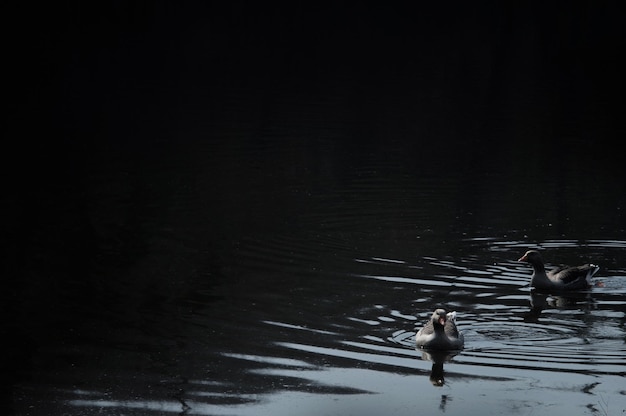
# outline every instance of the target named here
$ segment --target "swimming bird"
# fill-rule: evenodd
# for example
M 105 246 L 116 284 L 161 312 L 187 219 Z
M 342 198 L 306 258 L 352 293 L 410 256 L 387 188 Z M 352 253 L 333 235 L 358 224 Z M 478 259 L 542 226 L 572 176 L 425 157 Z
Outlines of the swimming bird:
M 546 273 L 543 260 L 540 254 L 537 250 L 529 250 L 517 261 L 522 262 L 528 262 L 533 268 L 533 272 L 530 285 L 536 289 L 542 291 L 551 291 L 558 292 L 579 290 L 588 288 L 592 285 L 591 280 L 594 274 L 598 272 L 599 266 L 592 264 L 587 264 L 575 267 L 562 266 Z
M 436 309 L 433 313 L 431 319 L 420 329 L 416 335 L 416 345 L 421 348 L 436 350 L 458 350 L 464 347 L 464 335 L 456 328 L 456 312 L 446 313 L 445 309 Z

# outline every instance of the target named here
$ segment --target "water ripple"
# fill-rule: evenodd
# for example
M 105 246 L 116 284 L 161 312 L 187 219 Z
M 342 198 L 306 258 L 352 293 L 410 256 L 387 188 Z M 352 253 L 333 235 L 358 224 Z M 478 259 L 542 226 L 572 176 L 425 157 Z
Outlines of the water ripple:
M 531 270 L 515 261 L 517 254 L 510 250 L 530 246 L 522 241 L 499 241 L 482 237 L 471 241 L 485 244 L 486 248 L 499 247 L 505 251 L 507 260 L 496 259 L 496 263 L 482 263 L 477 255 L 458 259 L 424 256 L 413 259 L 394 259 L 378 256 L 354 258 L 364 272 L 370 266 L 372 273 L 353 273 L 351 277 L 393 284 L 389 288 L 397 294 L 398 290 L 423 295 L 378 304 L 371 309 L 363 308 L 359 313 L 346 317 L 353 325 L 351 332 L 361 340 L 337 340 L 334 346 L 319 346 L 289 343 L 280 343 L 283 347 L 377 364 L 398 365 L 409 368 L 415 365 L 398 359 L 404 356 L 417 356 L 413 348 L 415 331 L 425 322 L 435 306 L 442 305 L 459 313 L 458 324 L 466 336 L 466 349 L 454 358 L 454 362 L 475 365 L 511 367 L 522 369 L 558 370 L 591 373 L 621 374 L 625 371 L 616 365 L 626 356 L 624 321 L 626 306 L 623 296 L 626 291 L 626 272 L 620 271 L 612 276 L 599 277 L 607 284 L 595 290 L 567 296 L 547 296 L 531 294 L 527 288 Z M 540 248 L 554 248 L 567 249 L 578 247 L 579 242 L 574 240 L 550 240 L 534 245 Z M 626 242 L 611 240 L 592 240 L 587 245 L 612 250 L 624 248 Z M 384 290 L 379 293 L 379 303 L 384 295 Z M 403 308 L 398 302 L 406 302 Z
M 291 254 L 282 253 L 281 265 L 287 265 L 291 279 L 282 279 L 283 287 L 267 295 L 267 301 L 258 293 L 254 301 L 265 314 L 259 319 L 264 328 L 254 328 L 254 316 L 250 316 L 250 328 L 241 327 L 267 341 L 266 352 L 221 352 L 221 358 L 232 361 L 230 368 L 244 367 L 248 377 L 266 379 L 286 390 L 323 392 L 335 394 L 363 394 L 379 391 L 376 386 L 346 375 L 353 370 L 376 372 L 375 378 L 396 374 L 410 374 L 422 377 L 436 386 L 470 380 L 485 380 L 526 385 L 528 379 L 540 385 L 553 386 L 567 373 L 567 383 L 575 383 L 575 390 L 592 389 L 590 380 L 619 381 L 625 376 L 626 340 L 626 270 L 615 267 L 597 277 L 601 285 L 580 293 L 554 296 L 533 293 L 528 286 L 531 271 L 526 265 L 518 263 L 519 249 L 529 247 L 525 242 L 484 238 L 472 240 L 475 251 L 458 257 L 430 255 L 401 256 L 377 255 L 349 255 L 349 249 L 344 252 L 349 263 L 331 263 L 335 268 L 314 267 L 316 257 L 323 254 L 323 249 L 307 254 L 304 247 L 284 241 L 260 249 L 244 250 L 262 262 L 262 257 L 280 252 L 280 245 L 284 243 L 297 261 L 291 262 Z M 415 349 L 415 332 L 427 321 L 435 306 L 457 311 L 457 325 L 465 333 L 466 347 L 458 354 L 442 357 Z M 602 250 L 593 252 L 599 263 L 606 263 L 622 253 L 622 241 L 595 240 L 586 244 Z M 304 298 L 299 296 L 302 279 L 293 277 L 308 275 L 317 269 L 316 281 L 322 283 Z M 553 240 L 533 244 L 537 247 L 574 251 L 579 243 L 573 240 Z M 204 396 L 209 401 L 230 400 L 234 398 Z M 259 272 L 275 273 L 271 267 L 258 267 Z M 306 270 L 298 270 L 294 263 L 313 266 Z M 250 389 L 242 389 L 240 398 L 250 397 Z M 481 253 L 490 253 L 486 262 Z

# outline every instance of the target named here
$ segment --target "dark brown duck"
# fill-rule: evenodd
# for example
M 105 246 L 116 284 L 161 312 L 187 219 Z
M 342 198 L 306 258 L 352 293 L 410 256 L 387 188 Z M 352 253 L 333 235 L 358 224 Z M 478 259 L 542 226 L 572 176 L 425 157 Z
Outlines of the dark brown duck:
M 531 277 L 531 286 L 538 290 L 553 292 L 559 292 L 581 290 L 589 288 L 592 284 L 591 279 L 595 273 L 599 270 L 599 266 L 592 264 L 586 264 L 579 266 L 572 267 L 568 266 L 562 266 L 548 272 L 546 272 L 543 260 L 539 252 L 535 250 L 529 250 L 517 261 L 529 263 L 533 268 L 533 273 Z

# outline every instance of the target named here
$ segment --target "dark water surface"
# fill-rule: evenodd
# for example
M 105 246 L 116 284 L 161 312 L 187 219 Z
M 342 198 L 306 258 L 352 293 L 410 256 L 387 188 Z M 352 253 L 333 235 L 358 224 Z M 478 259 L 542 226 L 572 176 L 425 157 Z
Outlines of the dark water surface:
M 295 136 L 293 146 L 284 138 L 246 149 L 214 148 L 179 160 L 179 165 L 160 170 L 128 173 L 143 178 L 143 198 L 121 178 L 93 175 L 89 188 L 99 205 L 90 209 L 94 226 L 108 227 L 99 232 L 98 255 L 90 272 L 71 283 L 83 291 L 52 287 L 48 296 L 33 294 L 33 301 L 47 303 L 54 313 L 40 304 L 30 312 L 27 335 L 39 342 L 25 377 L 15 385 L 13 396 L 19 414 L 39 415 L 60 414 L 353 414 L 408 413 L 483 414 L 485 407 L 494 414 L 621 414 L 626 407 L 626 281 L 624 229 L 611 229 L 604 213 L 622 206 L 601 206 L 577 220 L 573 209 L 562 218 L 528 216 L 508 193 L 522 192 L 503 175 L 434 175 L 385 146 L 386 156 L 366 153 L 356 166 L 333 160 L 334 142 L 317 140 L 304 144 Z M 541 248 L 550 263 L 594 261 L 602 266 L 597 287 L 583 293 L 563 297 L 530 294 L 528 265 L 515 262 L 527 248 Z M 413 347 L 414 331 L 440 306 L 459 312 L 458 322 L 466 337 L 466 349 L 438 368 Z M 611 202 L 604 193 L 588 188 L 587 197 Z M 204 158 L 220 161 L 220 168 L 199 166 Z M 226 179 L 216 186 L 210 176 L 218 174 Z M 125 226 L 129 237 L 118 242 Z M 597 229 L 588 231 L 586 224 L 598 223 Z M 137 247 L 125 247 L 135 239 Z
M 621 415 L 626 410 L 626 176 L 615 140 L 623 137 L 621 71 L 609 52 L 624 42 L 609 29 L 579 37 L 564 17 L 555 36 L 548 17 L 527 27 L 525 17 L 497 9 L 487 25 L 460 18 L 441 27 L 422 16 L 407 29 L 376 32 L 368 23 L 348 32 L 341 24 L 350 14 L 335 16 L 323 34 L 313 30 L 315 18 L 290 21 L 298 42 L 288 43 L 277 28 L 262 37 L 238 17 L 234 28 L 211 13 L 210 24 L 182 7 L 172 18 L 188 17 L 167 33 L 160 25 L 135 27 L 122 6 L 108 18 L 126 22 L 119 39 L 99 35 L 106 24 L 82 26 L 73 21 L 49 57 L 57 71 L 45 92 L 55 95 L 35 111 L 62 140 L 20 145 L 29 169 L 13 172 L 3 205 L 6 290 L 3 296 L 4 382 L 6 407 L 19 415 L 348 415 L 411 414 L 482 415 L 486 414 Z M 528 286 L 531 269 L 517 260 L 528 248 L 539 248 L 550 265 L 596 263 L 601 267 L 592 290 L 565 296 L 534 294 Z M 437 306 L 456 311 L 466 347 L 454 357 L 430 357 L 413 347 L 414 334 Z M 83 30 L 90 35 L 73 47 L 65 43 Z M 406 26 L 408 20 L 398 11 L 391 21 Z M 620 20 L 605 9 L 606 27 Z

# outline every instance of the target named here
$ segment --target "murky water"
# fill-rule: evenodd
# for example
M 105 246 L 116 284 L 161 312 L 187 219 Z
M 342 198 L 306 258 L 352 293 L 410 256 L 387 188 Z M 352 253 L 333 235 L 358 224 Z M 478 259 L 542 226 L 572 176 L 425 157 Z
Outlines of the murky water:
M 606 9 L 514 13 L 506 7 L 417 13 L 338 6 L 331 9 L 283 8 L 174 5 L 150 8 L 117 5 L 111 10 L 70 10 L 59 19 L 41 19 L 45 29 L 36 44 L 50 51 L 19 54 L 36 57 L 31 84 L 27 97 L 39 107 L 24 119 L 23 169 L 10 171 L 2 205 L 6 285 L 2 294 L 3 380 L 7 386 L 1 404 L 18 415 L 464 415 L 623 415 L 626 409 L 626 201 L 623 157 L 614 144 L 623 138 L 623 74 L 614 51 L 623 50 L 622 19 Z M 528 248 L 539 248 L 550 265 L 592 262 L 601 266 L 593 289 L 566 296 L 538 295 L 529 291 L 530 267 L 516 261 Z M 438 306 L 455 311 L 467 345 L 455 356 L 433 356 L 413 348 L 414 334 Z M 31 146 L 30 137 L 40 137 L 41 146 Z
M 543 219 L 522 219 L 519 229 L 498 229 L 501 219 L 476 220 L 485 214 L 466 210 L 464 200 L 454 200 L 465 179 L 417 177 L 416 170 L 403 168 L 404 159 L 396 157 L 401 167 L 380 165 L 338 171 L 336 178 L 317 185 L 323 174 L 284 175 L 281 182 L 262 182 L 285 169 L 308 169 L 315 164 L 271 167 L 262 157 L 259 166 L 220 171 L 230 181 L 228 188 L 204 195 L 212 170 L 195 172 L 193 184 L 180 188 L 189 169 L 142 173 L 156 181 L 155 190 L 174 182 L 175 198 L 166 204 L 157 194 L 135 203 L 118 202 L 126 188 L 95 175 L 93 193 L 104 208 L 92 210 L 95 224 L 123 222 L 130 206 L 156 205 L 160 214 L 141 217 L 145 252 L 140 262 L 98 269 L 109 282 L 90 277 L 101 293 L 93 296 L 60 294 L 69 307 L 57 312 L 54 323 L 63 334 L 38 348 L 28 378 L 15 385 L 14 397 L 18 414 L 197 414 L 202 415 L 291 414 L 483 414 L 486 408 L 493 414 L 621 414 L 626 408 L 626 256 L 626 239 L 602 239 L 602 234 L 619 235 L 624 231 L 591 234 L 590 239 L 532 238 L 528 235 L 554 236 L 554 226 Z M 602 267 L 591 290 L 569 296 L 537 295 L 528 288 L 530 267 L 515 260 L 528 248 L 539 248 L 551 264 L 593 261 Z M 454 356 L 432 357 L 414 348 L 414 334 L 437 306 L 458 312 L 458 323 L 466 338 L 466 348 Z M 120 247 L 106 239 L 99 249 L 106 260 L 119 257 Z M 291 159 L 294 149 L 255 149 L 256 156 L 285 151 Z M 233 164 L 248 155 L 230 153 Z M 252 180 L 248 195 L 237 189 Z M 113 185 L 116 192 L 100 194 Z M 201 215 L 205 208 L 212 218 Z

